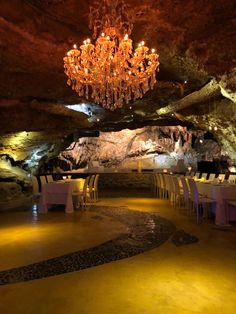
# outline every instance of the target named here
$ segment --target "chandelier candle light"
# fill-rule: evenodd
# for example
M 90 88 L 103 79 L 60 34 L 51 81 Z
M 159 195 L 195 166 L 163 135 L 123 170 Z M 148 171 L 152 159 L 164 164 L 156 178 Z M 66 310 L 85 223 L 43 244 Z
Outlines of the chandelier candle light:
M 93 45 L 88 37 L 78 49 L 76 43 L 72 50 L 68 51 L 64 61 L 65 72 L 68 77 L 67 84 L 81 96 L 87 99 L 92 98 L 94 102 L 102 106 L 107 109 L 112 110 L 119 108 L 133 100 L 143 97 L 146 92 L 153 87 L 156 82 L 156 73 L 159 64 L 158 57 L 154 48 L 150 51 L 143 40 L 133 52 L 132 40 L 128 37 L 132 29 L 132 25 L 130 21 L 127 17 L 127 9 L 124 1 L 114 1 L 104 0 L 98 4 L 98 9 L 91 8 L 90 17 L 90 25 L 93 25 L 94 31 L 94 37 L 97 37 Z M 122 17 L 127 19 L 122 22 Z M 100 30 L 100 36 L 96 35 Z M 98 27 L 98 19 L 100 24 Z

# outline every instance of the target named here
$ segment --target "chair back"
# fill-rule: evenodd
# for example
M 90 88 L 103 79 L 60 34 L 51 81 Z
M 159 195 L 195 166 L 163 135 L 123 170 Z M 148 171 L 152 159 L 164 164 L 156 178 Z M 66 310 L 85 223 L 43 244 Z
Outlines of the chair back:
M 189 190 L 185 177 L 180 177 L 181 183 L 182 183 L 184 198 L 186 202 L 189 198 Z
M 201 178 L 204 178 L 206 180 L 207 179 L 207 175 L 209 174 L 205 173 L 202 173 Z
M 160 179 L 160 175 L 161 174 L 158 173 L 154 174 L 154 175 L 156 187 L 155 185 L 155 191 L 157 196 L 160 196 L 161 183 Z
M 180 188 L 179 181 L 177 176 L 171 176 L 173 186 L 174 192 L 174 193 L 179 195 L 180 193 Z
M 90 176 L 87 176 L 84 181 L 83 190 L 83 194 L 86 195 L 88 186 L 89 184 Z
M 174 183 L 171 175 L 167 174 L 163 175 L 165 182 L 165 186 L 169 194 L 169 198 L 172 192 L 173 194 L 175 190 L 174 187 Z
M 225 174 L 219 174 L 217 178 L 218 180 L 221 179 L 222 183 L 225 179 Z
M 91 192 L 94 186 L 95 175 L 91 175 L 89 181 L 89 185 L 88 183 L 89 187 L 89 191 Z
M 155 176 L 156 184 L 158 188 L 161 188 L 160 174 L 159 173 L 155 173 L 154 176 Z
M 162 188 L 163 188 L 169 192 L 170 192 L 171 188 L 171 184 L 169 178 L 167 174 L 161 174 L 161 182 Z
M 42 191 L 44 185 L 47 183 L 46 178 L 45 176 L 40 176 L 41 190 Z
M 46 176 L 47 180 L 48 184 L 49 182 L 53 182 L 54 181 L 52 175 L 48 175 Z
M 163 189 L 165 189 L 165 185 L 164 176 L 163 174 L 159 174 L 160 183 L 160 187 Z
M 196 183 L 195 182 L 192 178 L 188 178 L 188 180 L 190 191 L 191 198 L 195 201 L 193 202 L 199 203 L 199 195 Z
M 195 176 L 199 179 L 200 177 L 200 172 L 196 172 Z
M 33 195 L 37 195 L 39 192 L 39 187 L 38 180 L 36 176 L 32 176 L 31 178 L 33 191 Z
M 95 177 L 93 186 L 96 191 L 98 188 L 98 186 L 99 174 L 96 174 Z
M 211 181 L 213 181 L 215 178 L 216 173 L 215 175 L 215 173 L 211 173 L 209 176 L 208 180 Z
M 229 175 L 228 181 L 230 182 L 234 182 L 235 184 L 236 180 L 236 175 Z

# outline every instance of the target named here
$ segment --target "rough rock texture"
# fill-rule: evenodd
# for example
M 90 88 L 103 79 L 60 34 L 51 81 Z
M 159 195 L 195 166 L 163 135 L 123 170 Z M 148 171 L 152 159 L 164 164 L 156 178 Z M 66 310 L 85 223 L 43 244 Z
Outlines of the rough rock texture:
M 134 172 L 122 173 L 117 173 L 113 172 L 115 173 L 102 173 L 100 174 L 98 184 L 100 189 L 104 189 L 105 188 L 109 190 L 109 189 L 114 191 L 114 189 L 118 188 L 124 190 L 129 189 L 136 189 L 136 191 L 140 191 L 142 192 L 145 190 L 151 190 L 153 186 L 153 173 L 144 172 L 138 173 Z
M 211 161 L 215 158 L 220 158 L 221 154 L 221 149 L 217 142 L 212 139 L 204 139 L 204 132 L 200 131 L 189 131 L 184 127 L 145 127 L 141 129 L 131 130 L 126 129 L 118 132 L 100 132 L 100 136 L 96 138 L 81 138 L 76 142 L 71 145 L 68 149 L 61 153 L 59 158 L 67 161 L 69 165 L 69 169 L 63 170 L 70 170 L 88 167 L 89 170 L 95 169 L 100 166 L 103 169 L 109 169 L 126 170 L 137 169 L 139 161 L 141 161 L 140 167 L 144 169 L 161 169 L 168 168 L 178 172 L 185 171 L 189 165 L 196 169 L 197 165 L 197 161 L 203 160 L 207 160 Z
M 1 201 L 7 200 L 11 200 L 13 198 L 18 197 L 20 196 L 22 191 L 21 190 L 20 186 L 17 183 L 13 182 L 0 182 L 0 197 Z
M 236 26 L 235 1 L 221 0 L 198 1 L 190 0 L 186 3 L 181 0 L 165 0 L 157 1 L 130 0 L 126 2 L 131 19 L 134 25 L 132 36 L 135 44 L 144 38 L 149 46 L 156 47 L 160 56 L 160 71 L 158 75 L 158 83 L 153 91 L 147 93 L 143 100 L 139 100 L 124 109 L 112 113 L 104 110 L 99 111 L 93 104 L 89 104 L 94 114 L 95 128 L 106 130 L 115 130 L 127 128 L 137 128 L 146 125 L 175 125 L 183 122 L 168 114 L 160 116 L 157 110 L 188 96 L 191 104 L 191 94 L 195 91 L 201 90 L 213 77 L 219 93 L 230 100 L 235 102 L 235 82 L 236 48 L 234 44 L 236 35 Z M 9 116 L 13 114 L 15 119 L 9 120 L 8 128 L 18 131 L 32 131 L 43 126 L 52 130 L 58 129 L 58 123 L 52 121 L 57 110 L 55 106 L 71 103 L 81 103 L 85 100 L 80 98 L 66 85 L 66 77 L 63 72 L 63 56 L 71 48 L 73 43 L 81 44 L 85 37 L 91 37 L 92 33 L 89 28 L 88 19 L 89 10 L 94 1 L 79 1 L 75 0 L 59 1 L 17 0 L 7 1 L 1 0 L 0 33 L 0 59 L 1 71 L 0 98 L 8 100 L 12 105 L 12 110 Z M 78 118 L 78 113 L 74 112 L 74 119 L 67 120 L 62 110 L 59 119 L 65 134 L 69 134 L 67 128 L 72 129 L 85 127 L 85 118 Z M 194 106 L 198 107 L 199 102 L 208 102 L 211 95 L 204 87 L 198 101 L 194 95 Z M 30 123 L 31 119 L 21 119 L 25 116 L 34 115 L 35 109 L 39 111 L 39 121 L 33 118 L 34 124 Z M 24 103 L 25 114 L 21 113 L 22 106 L 16 102 Z M 5 132 L 9 130 L 4 123 L 0 128 Z M 32 100 L 36 101 L 32 109 Z

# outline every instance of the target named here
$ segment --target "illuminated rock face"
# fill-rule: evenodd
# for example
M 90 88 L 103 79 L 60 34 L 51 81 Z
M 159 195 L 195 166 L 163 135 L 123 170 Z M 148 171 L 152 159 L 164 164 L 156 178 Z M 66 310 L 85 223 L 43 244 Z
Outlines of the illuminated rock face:
M 61 134 L 59 130 L 57 136 L 56 134 L 45 132 L 22 132 L 9 133 L 0 137 L 0 210 L 8 206 L 7 202 L 12 200 L 16 201 L 24 197 L 30 190 L 31 182 L 30 175 L 38 172 L 39 164 L 53 156 L 57 156 L 62 149 L 66 148 L 69 144 Z M 19 204 L 15 203 L 17 207 Z
M 100 132 L 100 137 L 83 137 L 74 143 L 70 143 L 69 138 L 62 141 L 59 137 L 53 145 L 54 134 L 35 132 L 21 132 L 9 134 L 1 137 L 2 152 L 0 160 L 0 197 L 1 195 L 0 207 L 3 208 L 7 202 L 14 201 L 22 198 L 30 189 L 30 174 L 49 170 L 48 164 L 56 171 L 63 171 L 78 170 L 82 168 L 92 171 L 110 171 L 114 172 L 135 170 L 152 169 L 160 170 L 169 169 L 174 172 L 185 172 L 188 166 L 192 166 L 193 170 L 197 168 L 197 161 L 204 160 L 212 160 L 215 158 L 220 158 L 222 154 L 222 149 L 214 139 L 204 139 L 204 132 L 199 130 L 192 131 L 180 126 L 164 127 L 151 126 L 133 130 L 126 129 L 116 132 Z
M 17 200 L 16 207 L 18 206 L 21 199 L 26 197 L 25 192 L 29 190 L 30 184 L 28 173 L 18 165 L 12 165 L 10 160 L 5 156 L 0 157 L 0 210 L 4 210 L 12 206 L 10 203 Z
M 197 162 L 203 159 L 212 160 L 221 156 L 221 148 L 214 140 L 204 140 L 202 143 L 203 131 L 187 131 L 186 128 L 178 126 L 179 127 L 146 127 L 134 130 L 124 130 L 117 132 L 101 132 L 99 138 L 82 138 L 71 146 L 72 149 L 67 150 L 61 153 L 61 158 L 70 162 L 70 170 L 78 168 L 88 167 L 90 169 L 98 170 L 99 165 L 103 169 L 108 169 L 115 168 L 120 170 L 137 169 L 138 165 L 138 160 L 142 161 L 141 167 L 144 169 L 162 169 L 166 168 L 178 172 L 182 172 L 186 171 L 187 167 L 192 166 L 195 170 L 197 167 Z

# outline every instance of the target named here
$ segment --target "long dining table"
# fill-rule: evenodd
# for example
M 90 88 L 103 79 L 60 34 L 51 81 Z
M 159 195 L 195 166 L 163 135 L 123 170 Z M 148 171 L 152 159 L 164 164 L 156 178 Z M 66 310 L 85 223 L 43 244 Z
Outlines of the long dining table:
M 226 203 L 227 200 L 234 199 L 236 198 L 236 184 L 234 183 L 222 183 L 203 181 L 196 181 L 197 187 L 200 194 L 206 197 L 216 200 L 214 211 L 215 213 L 215 224 L 218 225 L 225 225 L 229 223 L 229 221 L 236 220 L 236 211 L 232 209 L 228 209 Z
M 43 186 L 42 191 L 40 198 L 39 205 L 39 213 L 47 213 L 51 205 L 57 204 L 61 204 L 65 205 L 65 212 L 68 213 L 72 213 L 74 210 L 74 196 L 82 191 L 84 183 L 84 179 L 80 178 L 78 179 L 70 179 L 55 181 L 48 183 L 47 183 Z

